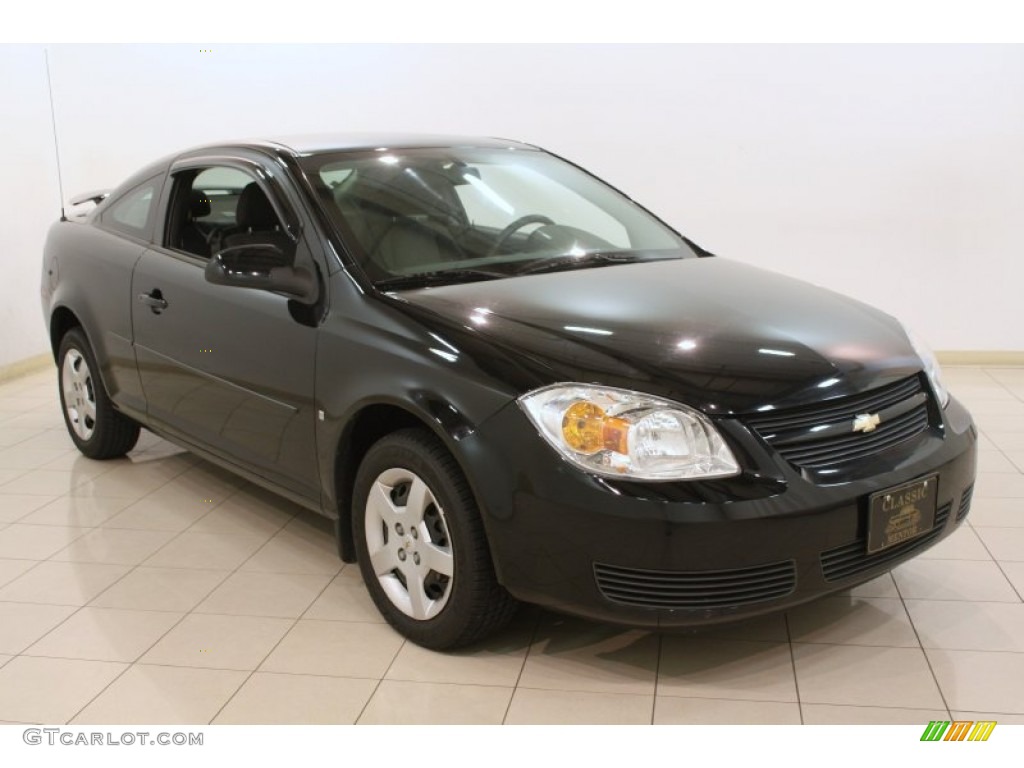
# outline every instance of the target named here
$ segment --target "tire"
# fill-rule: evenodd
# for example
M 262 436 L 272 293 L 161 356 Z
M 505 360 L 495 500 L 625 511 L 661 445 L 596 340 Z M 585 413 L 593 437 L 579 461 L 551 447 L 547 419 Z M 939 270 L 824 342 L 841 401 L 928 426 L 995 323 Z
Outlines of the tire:
M 473 495 L 454 458 L 434 436 L 424 430 L 406 429 L 384 437 L 369 449 L 358 471 L 353 492 L 353 532 L 361 574 L 376 607 L 393 628 L 417 644 L 437 651 L 465 646 L 499 630 L 513 617 L 518 603 L 497 583 L 483 526 Z
M 92 459 L 105 460 L 123 456 L 135 446 L 141 429 L 137 423 L 115 410 L 98 374 L 98 368 L 91 348 L 82 330 L 76 327 L 68 330 L 62 338 L 58 352 L 58 380 L 62 411 L 69 435 L 81 453 Z

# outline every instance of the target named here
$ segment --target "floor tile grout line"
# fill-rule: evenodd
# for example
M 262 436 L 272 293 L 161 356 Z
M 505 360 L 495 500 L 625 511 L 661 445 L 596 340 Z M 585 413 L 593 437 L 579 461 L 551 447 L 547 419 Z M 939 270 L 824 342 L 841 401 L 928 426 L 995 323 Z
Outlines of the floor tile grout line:
M 2 590 L 8 586 L 37 568 L 38 566 L 47 561 L 43 560 L 35 561 L 33 565 L 25 571 L 19 574 L 9 581 L 2 584 L 0 584 L 0 590 Z M 0 603 L 5 603 L 9 602 L 13 603 L 26 604 L 21 601 L 16 601 L 4 600 L 0 597 Z M 32 603 L 27 603 L 30 604 L 48 605 L 50 604 Z M 63 605 L 61 604 L 53 604 L 56 605 Z
M 210 590 L 198 601 L 194 604 L 192 608 L 188 610 L 182 618 L 166 633 L 157 641 L 157 643 L 165 637 L 166 637 L 168 633 L 183 622 L 190 616 L 195 615 L 206 615 L 204 614 L 195 614 L 195 609 L 200 605 L 207 599 L 218 589 L 224 584 L 233 576 L 240 571 L 241 568 L 267 544 L 271 540 L 294 518 L 294 514 L 288 521 L 283 522 L 281 526 L 271 534 L 263 544 L 248 557 L 242 561 L 233 569 L 227 572 L 223 579 L 220 580 L 216 585 L 212 586 Z M 222 501 L 215 505 L 213 509 L 209 510 L 206 514 L 196 520 L 190 525 L 184 529 L 178 532 L 178 534 L 170 540 L 162 547 L 153 553 L 147 558 L 145 562 L 152 558 L 160 551 L 167 546 L 173 541 L 187 532 L 191 530 L 192 527 L 204 519 L 216 509 L 226 502 L 230 499 L 239 494 L 246 487 L 244 485 L 236 487 L 236 491 L 232 493 L 225 497 Z M 256 666 L 251 672 L 249 676 L 244 680 L 240 684 L 238 688 L 232 693 L 228 700 L 230 700 L 252 675 L 259 666 L 266 659 L 266 655 Z M 129 669 L 139 662 L 140 659 L 154 647 L 155 647 L 156 643 L 155 643 L 133 663 Z M 184 471 L 187 471 L 196 466 L 200 466 L 204 463 L 209 465 L 209 462 L 206 462 L 200 459 L 201 464 L 194 464 Z M 283 634 L 281 639 L 288 634 L 294 626 L 294 622 L 292 626 Z M 269 651 L 267 655 L 274 650 L 280 642 L 280 638 L 278 643 Z M 132 569 L 132 571 L 141 566 L 142 566 L 142 562 Z M 214 719 L 221 712 L 220 708 L 214 716 Z M 157 488 L 150 492 L 151 494 L 156 492 L 160 488 Z M 84 707 L 75 716 L 81 713 L 81 711 L 84 711 Z M 116 680 L 111 682 L 111 686 L 112 685 Z M 172 479 L 175 479 L 181 475 L 179 475 Z M 161 489 L 165 486 L 160 486 Z M 126 668 L 125 672 L 129 671 Z M 103 693 L 101 692 L 97 697 Z M 223 704 L 221 708 L 223 710 Z M 167 665 L 170 666 L 175 666 L 173 665 Z M 91 700 L 89 703 L 92 704 Z M 99 596 L 97 594 L 97 599 Z M 107 689 L 105 687 L 104 691 Z M 86 707 L 89 705 L 87 703 Z M 114 585 L 111 585 L 112 588 Z M 93 700 L 95 700 L 95 696 Z
M 72 454 L 82 455 L 77 450 L 71 449 L 59 456 L 50 459 L 40 464 L 28 468 L 22 467 L 0 467 L 0 471 L 18 471 L 31 472 L 35 471 L 62 472 L 73 472 L 74 470 L 53 469 L 49 467 L 50 464 L 63 459 Z M 15 447 L 0 447 L 0 452 L 14 449 Z M 19 494 L 28 496 L 45 495 L 47 494 Z M 18 494 L 8 494 L 12 496 Z M 24 450 L 33 450 L 31 449 L 21 449 Z
M 791 700 L 760 698 L 762 699 L 737 698 L 726 696 L 689 696 L 673 694 L 661 694 L 662 698 L 669 698 L 684 699 L 692 701 L 722 701 L 752 703 L 795 704 L 806 704 L 810 706 L 825 706 L 844 707 L 864 709 L 887 709 L 894 710 L 917 709 L 926 711 L 933 708 L 923 707 L 896 707 L 880 704 L 866 704 L 819 702 L 812 701 L 800 702 Z M 638 695 L 636 694 L 622 694 L 626 695 Z
M 113 582 L 84 604 L 69 606 L 65 606 L 76 608 L 68 616 L 24 647 L 17 655 L 20 656 L 27 650 L 54 632 L 66 623 L 76 615 L 84 608 L 89 606 L 91 602 L 103 594 L 109 589 L 133 572 L 138 566 L 129 566 L 121 565 L 129 569 Z M 38 561 L 36 565 L 17 577 L 6 585 L 4 587 L 8 586 L 34 570 L 41 564 L 51 562 L 68 562 L 66 561 L 53 561 L 51 558 L 64 551 L 65 547 L 52 555 L 48 558 Z M 3 601 L 6 602 L 16 602 L 21 604 L 36 605 L 52 605 L 47 603 L 19 601 Z M 118 564 L 100 563 L 86 563 L 89 564 L 114 565 Z M 70 493 L 63 495 L 57 498 L 70 497 Z M 81 537 L 81 535 L 67 545 L 69 546 L 76 540 Z M 96 530 L 96 528 L 91 528 L 88 530 Z
M 111 565 L 125 567 L 129 569 L 127 571 L 85 603 L 76 607 L 78 608 L 60 623 L 31 643 L 25 650 L 46 637 L 65 623 L 78 613 L 84 608 L 89 607 L 101 607 L 99 606 L 93 606 L 92 603 L 133 573 L 140 567 L 142 567 L 145 562 L 156 554 L 173 541 L 177 539 L 185 530 L 178 532 L 160 547 L 149 555 L 142 561 L 133 565 L 126 564 L 106 563 L 78 563 L 82 564 Z M 74 564 L 78 561 L 56 561 L 52 560 L 53 557 L 68 548 L 66 547 L 59 551 L 42 562 L 62 562 Z M 138 500 L 139 502 L 143 498 L 147 498 L 150 494 L 159 489 L 155 489 Z M 99 530 L 99 527 L 95 527 L 90 530 Z M 224 582 L 219 582 L 217 586 L 218 586 Z M 203 598 L 208 597 L 209 593 Z M 44 604 L 42 603 L 33 603 L 36 604 Z M 74 543 L 72 541 L 69 546 Z M 65 494 L 69 496 L 71 494 Z M 216 587 L 212 588 L 216 590 Z M 177 626 L 176 622 L 175 626 Z M 162 635 L 160 639 L 162 639 Z
M 904 645 L 876 643 L 826 641 L 822 640 L 794 640 L 790 641 L 774 640 L 754 640 L 726 637 L 714 637 L 708 639 L 719 639 L 734 643 L 742 643 L 779 646 L 787 644 L 794 645 L 810 645 L 864 648 L 895 649 L 904 649 L 918 647 L 914 645 Z M 1008 605 L 1014 603 L 1002 603 Z M 888 598 L 894 600 L 896 598 Z
M 795 659 L 795 650 L 793 640 L 793 634 L 790 625 L 790 618 L 788 612 L 783 615 L 786 630 L 791 666 L 797 700 L 798 710 L 801 725 L 806 725 L 803 710 L 803 703 L 800 694 L 799 682 Z
M 53 557 L 63 552 L 74 543 L 84 536 L 97 529 L 90 526 L 46 526 L 16 522 L 8 524 L 8 528 L 14 525 L 29 525 L 32 527 L 48 529 L 59 528 L 78 528 L 83 531 L 67 541 L 67 545 L 62 547 L 48 556 L 40 560 L 40 562 L 51 562 Z M 56 562 L 68 562 L 66 561 L 53 561 Z
M 194 521 L 188 526 L 178 531 L 169 539 L 165 543 L 149 554 L 146 558 L 135 565 L 132 570 L 142 566 L 170 545 L 184 534 L 190 530 L 193 526 L 227 501 L 230 497 L 226 497 L 201 517 Z M 150 496 L 160 488 L 154 490 L 132 503 L 116 514 L 120 514 L 133 505 L 142 501 Z M 150 530 L 148 529 L 115 529 L 111 528 L 105 530 Z M 159 566 L 147 566 L 150 567 L 161 567 Z
M 908 597 L 903 600 L 918 603 L 925 603 L 929 602 L 936 603 L 953 603 L 958 604 L 967 603 L 998 606 L 1017 606 L 1019 601 L 1001 600 L 979 599 L 965 600 L 967 599 L 935 598 L 927 597 L 923 598 L 917 597 Z
M 260 668 L 294 629 L 314 604 L 319 600 L 341 572 L 345 569 L 346 565 L 342 565 L 339 569 L 337 574 L 328 579 L 326 583 L 300 614 L 273 645 L 239 685 L 223 703 L 209 720 L 207 724 L 212 724 L 253 676 L 258 672 Z M 244 562 L 238 566 L 240 570 Z M 200 615 L 211 615 L 209 614 L 196 614 Z
M 700 696 L 670 693 L 661 693 L 657 695 L 661 698 L 683 699 L 695 701 L 731 701 L 735 702 L 797 704 L 797 701 L 774 698 L 738 698 L 727 696 Z M 519 687 L 516 689 L 544 692 L 591 694 L 609 696 L 625 696 L 637 698 L 647 698 L 652 694 L 606 690 L 600 690 L 577 688 L 544 688 L 528 685 Z M 906 707 L 886 707 L 882 705 L 856 705 L 866 708 L 878 707 L 892 709 L 903 709 Z M 504 687 L 500 686 L 467 683 L 459 685 L 478 685 L 482 687 Z M 854 705 L 835 705 L 839 706 L 856 706 Z M 807 702 L 811 704 L 816 702 Z
M 1020 448 L 1005 448 L 995 442 L 989 434 L 979 427 L 980 431 L 992 444 L 992 448 L 979 448 L 977 452 L 979 457 L 979 473 L 1010 475 L 1024 473 L 1024 469 L 1021 469 L 1007 454 L 1011 452 L 1015 453 L 1024 452 L 1024 445 Z M 1016 467 L 1016 472 L 993 472 L 980 466 L 981 462 L 981 456 L 986 453 L 998 453 Z M 1010 434 L 1016 434 L 1016 432 L 1011 432 Z
M 2 488 L 9 483 L 14 481 L 33 470 L 22 471 L 18 469 L 4 471 L 10 471 L 19 472 L 21 473 L 16 475 L 1 483 L 0 484 L 0 491 L 2 491 Z M 7 447 L 14 447 L 12 446 L 4 446 Z M 24 494 L 18 494 L 21 495 L 26 495 Z
M 66 720 L 66 724 L 70 724 L 77 717 L 122 677 L 135 667 L 136 663 L 169 633 L 184 621 L 188 614 L 184 614 L 158 638 L 156 639 L 132 661 L 128 662 L 113 662 L 116 663 L 124 663 L 126 667 L 105 686 L 79 708 L 71 717 Z M 25 657 L 32 658 L 30 655 Z
M 173 540 L 177 535 L 173 536 L 144 558 L 144 560 L 136 563 L 113 562 L 100 560 L 59 560 L 55 558 L 68 550 L 81 539 L 93 533 L 108 530 L 129 530 L 133 532 L 140 532 L 134 529 L 104 529 L 96 527 L 89 529 L 87 533 L 82 534 L 78 536 L 68 544 L 69 545 L 49 556 L 44 562 L 53 563 L 64 563 L 84 565 L 110 565 L 128 567 L 133 570 L 143 562 Z M 166 531 L 154 531 L 154 533 L 174 533 Z
M 146 565 L 149 561 L 179 538 L 186 533 L 191 532 L 192 528 L 226 503 L 244 490 L 244 486 L 236 487 L 234 491 L 225 496 L 224 498 L 208 510 L 200 517 L 193 521 L 187 526 L 175 532 L 169 531 L 176 534 L 162 545 L 151 553 L 142 561 L 136 564 L 129 573 L 133 572 L 140 567 L 172 567 L 170 566 L 160 566 Z M 140 498 L 132 502 L 113 516 L 120 514 L 130 507 L 148 498 L 162 489 L 172 482 L 176 480 L 182 475 L 194 468 L 205 465 L 212 466 L 217 466 L 200 459 L 200 463 L 195 464 L 191 464 L 182 472 L 172 478 L 166 483 L 152 490 Z M 268 537 L 264 543 L 247 558 L 243 561 L 234 569 L 184 568 L 182 570 L 208 570 L 229 571 L 225 579 L 229 578 L 276 535 L 287 523 L 286 521 Z M 153 530 L 151 529 L 112 529 L 106 530 Z M 118 582 L 114 582 L 108 589 L 112 588 Z M 212 591 L 206 594 L 203 599 L 206 599 Z M 217 586 L 223 583 L 222 580 Z M 102 524 L 99 528 L 103 528 Z M 125 577 L 129 575 L 125 573 Z
M 651 714 L 650 723 L 653 727 L 655 723 L 658 697 L 658 690 L 660 679 L 660 673 L 662 657 L 664 646 L 664 633 L 658 630 L 657 635 L 657 650 L 653 694 L 651 708 Z
M 183 615 L 132 662 L 128 662 L 124 670 L 114 678 L 83 705 L 67 722 L 69 723 L 77 717 L 89 706 L 138 663 L 140 659 L 165 637 L 183 622 L 188 616 L 192 615 L 194 608 L 206 599 L 242 566 L 247 560 L 239 564 L 237 568 L 227 573 L 225 577 L 215 585 L 188 611 L 183 613 Z M 91 603 L 100 597 L 136 570 L 165 547 L 189 530 L 191 526 L 178 532 L 162 546 L 148 556 L 145 560 L 132 566 L 120 577 L 96 595 L 85 604 L 80 606 L 61 622 L 29 645 L 23 651 L 42 640 L 80 612 L 83 608 L 92 607 Z M 175 475 L 165 483 L 152 490 L 136 501 L 141 501 L 162 488 L 198 464 L 191 464 L 181 472 Z M 219 503 L 224 503 L 233 494 Z
M 42 523 L 33 523 L 25 522 L 25 519 L 41 511 L 52 504 L 66 498 L 77 498 L 65 493 L 54 497 L 44 496 L 39 497 L 50 499 L 38 507 L 26 512 L 20 517 L 15 520 L 8 521 L 6 525 L 29 525 L 37 527 L 82 527 L 95 528 L 99 526 L 77 526 L 60 523 L 56 524 Z M 0 494 L 0 502 L 5 497 Z M 114 498 L 112 497 L 100 497 L 103 498 Z
M 1001 561 L 997 560 L 983 538 L 975 530 L 975 534 L 985 551 L 995 564 L 1002 576 L 1007 582 L 1020 602 L 1024 602 L 1024 596 L 1010 577 L 1006 570 L 1002 565 Z M 972 602 L 995 602 L 991 600 L 972 600 Z M 1006 527 L 1001 525 L 993 525 L 987 526 L 983 525 L 980 527 Z M 969 523 L 971 515 L 969 513 L 967 519 Z M 974 524 L 970 527 L 974 531 Z M 1009 562 L 1016 562 L 1012 560 Z
M 914 633 L 918 646 L 917 646 L 925 660 L 934 683 L 942 701 L 947 714 L 952 721 L 951 710 L 945 692 L 940 683 L 936 674 L 930 658 L 922 642 L 917 628 L 912 615 L 907 606 L 899 586 L 894 577 L 893 579 L 897 593 L 900 597 L 902 603 L 910 625 Z
M 64 496 L 73 496 L 73 491 L 77 488 L 93 481 L 97 478 L 107 474 L 122 466 L 129 466 L 125 464 L 118 464 L 116 460 L 91 460 L 97 465 L 101 466 L 106 465 L 106 469 L 84 478 L 78 483 L 70 488 L 67 493 L 61 495 Z M 25 474 L 38 471 L 65 472 L 69 474 L 74 474 L 74 470 L 48 470 L 44 465 L 27 471 Z M 80 452 L 71 442 L 71 449 L 67 452 Z M 0 489 L 7 485 L 7 483 L 0 484 Z M 145 450 L 140 450 L 138 454 L 144 454 Z M 7 446 L 3 449 L 17 447 L 15 446 Z M 43 494 L 25 494 L 28 495 L 45 495 Z M 53 459 L 50 463 L 58 459 Z M 39 437 L 38 433 L 35 437 Z
M 24 442 L 25 442 L 39 436 L 38 429 L 25 427 L 26 430 L 32 429 L 37 433 L 29 437 L 27 437 L 10 444 L 2 446 L 4 448 L 12 448 L 17 446 Z M 59 402 L 55 405 L 59 410 Z
M 122 677 L 135 667 L 139 660 L 176 628 L 191 614 L 191 610 L 182 613 L 181 617 L 175 622 L 162 634 L 132 661 L 128 663 L 124 670 L 113 679 L 82 706 L 66 723 L 70 723 L 77 717 Z M 84 608 L 91 607 L 91 603 L 136 570 L 142 564 L 137 564 L 116 581 L 93 598 L 89 603 L 81 607 L 67 618 L 64 623 Z M 226 580 L 230 575 L 229 573 L 225 578 L 212 587 L 200 601 L 204 600 Z M 47 634 L 35 641 L 37 643 L 51 633 Z
M 33 562 L 42 563 L 50 562 L 57 563 L 85 565 L 118 565 L 131 568 L 135 567 L 142 568 L 189 572 L 214 571 L 226 571 L 233 572 L 233 570 L 208 566 L 191 566 L 155 565 L 144 561 L 134 566 L 122 563 L 102 563 L 78 561 L 55 561 L 44 560 Z M 322 571 L 306 570 L 302 571 L 290 570 L 263 570 L 245 569 L 245 573 L 256 573 L 286 575 L 337 575 Z M 25 602 L 19 601 L 7 600 L 7 602 Z M 21 578 L 19 574 L 15 579 Z M 0 602 L 5 601 L 0 598 Z
M 332 679 L 371 680 L 377 680 L 376 676 L 364 677 L 323 673 L 316 674 L 279 671 L 272 671 L 235 667 L 198 666 L 186 664 L 176 664 L 137 660 L 133 662 L 120 662 L 98 659 L 85 659 L 55 656 L 32 656 L 26 658 L 59 659 L 73 661 L 95 661 L 107 663 L 119 663 L 131 666 L 158 667 L 164 669 L 187 669 L 201 671 L 235 672 L 239 673 L 262 672 L 266 674 L 283 675 L 298 677 L 320 677 Z M 507 687 L 467 683 L 463 685 L 471 685 L 479 687 Z M 417 682 L 415 681 L 401 681 L 405 682 Z
M 512 687 L 512 693 L 502 718 L 501 725 L 505 725 L 513 702 L 520 685 L 525 667 L 534 643 L 535 643 L 541 622 L 542 614 L 542 610 L 535 610 L 535 615 L 526 650 L 524 654 L 516 680 Z
M 181 470 L 170 477 L 164 482 L 148 491 L 131 503 L 135 503 L 163 488 L 197 465 L 197 464 L 189 462 Z M 69 491 L 67 495 L 74 496 L 73 490 L 81 486 L 93 482 L 97 478 L 107 475 L 119 468 L 131 466 L 131 464 L 118 466 L 114 461 L 108 461 L 111 465 L 110 469 L 86 480 L 76 486 Z M 158 463 L 165 458 L 172 459 L 179 457 L 181 453 L 174 453 L 167 457 L 155 459 Z M 145 454 L 145 449 L 138 451 L 138 455 Z M 187 456 L 193 456 L 189 452 L 182 450 Z
M 409 641 L 403 637 L 402 641 L 399 645 L 387 667 L 378 679 L 371 693 L 362 706 L 359 713 L 353 721 L 353 725 L 359 725 L 361 720 L 370 704 L 373 700 L 401 652 L 408 645 Z
M 662 693 L 661 698 L 682 699 L 698 702 L 705 701 L 725 701 L 741 703 L 762 703 L 795 704 L 799 702 L 778 698 L 739 698 L 721 695 L 715 696 L 699 696 Z M 647 697 L 647 694 L 572 688 L 542 688 L 521 685 L 514 688 L 532 691 L 607 695 L 614 696 Z M 806 701 L 806 705 L 867 709 L 900 710 L 919 710 L 926 711 L 934 708 L 917 706 L 892 706 L 884 704 L 867 704 Z M 275 671 L 263 673 L 268 674 L 295 677 L 325 678 L 335 680 L 378 681 L 383 682 L 385 678 L 319 673 Z M 199 667 L 186 665 L 148 662 L 133 662 L 130 666 L 158 667 L 164 669 L 187 669 L 191 670 L 245 673 L 262 671 L 226 667 Z M 437 682 L 397 679 L 396 682 L 463 687 L 510 690 L 509 686 L 490 683 L 452 682 Z M 30 658 L 47 658 L 76 661 L 82 659 L 54 656 L 34 656 Z M 97 659 L 88 661 L 129 664 L 124 662 Z M 1022 712 L 1002 712 L 1008 715 L 1024 715 Z
M 258 547 L 233 570 L 232 574 L 244 567 L 244 565 L 254 558 L 288 525 L 296 519 L 297 515 L 292 513 L 289 519 L 283 522 L 266 538 L 262 544 Z M 198 523 L 209 515 L 209 513 L 194 522 L 181 533 L 190 531 Z M 210 510 L 210 514 L 216 509 L 238 494 L 237 492 L 227 498 Z M 203 531 L 192 531 L 195 533 L 207 533 Z M 335 576 L 343 569 L 339 568 Z M 226 535 L 234 535 L 234 531 Z M 244 485 L 239 491 L 245 490 Z M 211 533 L 221 533 L 219 532 L 208 532 Z M 256 485 L 250 483 L 250 485 Z
M 1018 717 L 1024 714 L 1024 712 L 1010 712 L 986 710 L 968 709 L 955 710 L 962 714 L 984 714 L 989 715 L 989 714 L 1010 716 L 1011 717 Z
M 982 371 L 1003 388 L 1010 393 L 1010 395 L 1024 403 L 1024 396 L 1020 396 L 1011 388 L 992 375 L 989 368 L 981 366 Z

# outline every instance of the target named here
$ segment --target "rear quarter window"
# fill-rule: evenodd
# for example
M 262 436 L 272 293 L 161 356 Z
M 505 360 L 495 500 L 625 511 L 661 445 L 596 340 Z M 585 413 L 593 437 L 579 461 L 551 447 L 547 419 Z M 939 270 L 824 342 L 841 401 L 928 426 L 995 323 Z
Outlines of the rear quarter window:
M 154 178 L 137 186 L 110 202 L 100 216 L 100 221 L 103 227 L 140 239 L 148 239 L 152 229 L 152 223 L 158 187 L 158 179 Z

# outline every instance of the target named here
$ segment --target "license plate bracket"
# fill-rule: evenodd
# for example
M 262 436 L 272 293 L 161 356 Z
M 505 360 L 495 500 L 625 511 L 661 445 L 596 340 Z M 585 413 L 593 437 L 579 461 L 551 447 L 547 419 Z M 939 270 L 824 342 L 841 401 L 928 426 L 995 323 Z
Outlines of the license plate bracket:
M 903 543 L 930 531 L 934 526 L 937 503 L 938 475 L 931 475 L 902 485 L 872 494 L 869 500 L 868 540 L 867 549 L 869 554 L 881 551 Z

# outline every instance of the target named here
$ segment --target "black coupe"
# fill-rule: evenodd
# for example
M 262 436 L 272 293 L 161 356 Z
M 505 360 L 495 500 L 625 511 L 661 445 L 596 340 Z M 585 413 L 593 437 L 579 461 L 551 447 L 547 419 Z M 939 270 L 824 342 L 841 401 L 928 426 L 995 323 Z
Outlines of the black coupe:
M 110 194 L 89 193 L 95 210 L 54 224 L 45 247 L 42 296 L 69 434 L 84 455 L 105 460 L 132 450 L 141 426 L 335 521 L 340 556 L 358 565 L 378 609 L 397 630 L 423 646 L 451 649 L 499 629 L 521 600 L 603 620 L 650 627 L 707 625 L 778 610 L 875 577 L 952 533 L 968 513 L 976 462 L 976 431 L 968 412 L 944 390 L 935 358 L 894 318 L 845 296 L 713 255 L 573 163 L 528 144 L 492 139 L 382 135 L 229 143 L 193 149 L 147 166 Z

